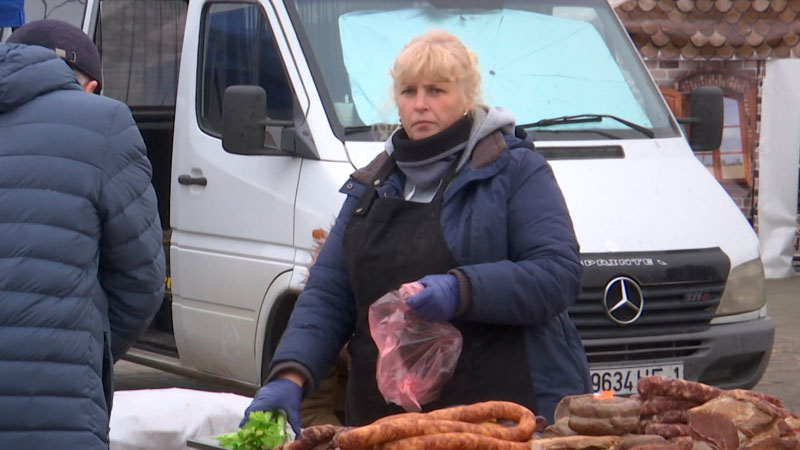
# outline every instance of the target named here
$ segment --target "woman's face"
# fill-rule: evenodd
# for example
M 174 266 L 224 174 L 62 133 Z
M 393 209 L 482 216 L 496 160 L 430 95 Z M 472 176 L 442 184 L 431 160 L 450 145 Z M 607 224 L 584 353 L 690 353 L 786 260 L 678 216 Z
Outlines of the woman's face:
M 466 107 L 461 88 L 456 81 L 435 81 L 425 78 L 416 81 L 404 83 L 396 87 L 396 99 L 402 126 L 411 140 L 417 140 L 431 136 L 448 127 L 461 118 L 466 113 Z

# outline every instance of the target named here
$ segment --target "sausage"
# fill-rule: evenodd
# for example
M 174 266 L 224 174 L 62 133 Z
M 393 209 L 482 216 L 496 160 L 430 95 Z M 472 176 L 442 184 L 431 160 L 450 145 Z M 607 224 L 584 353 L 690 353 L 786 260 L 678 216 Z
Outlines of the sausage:
M 686 424 L 678 424 L 672 423 L 668 424 L 664 423 L 649 422 L 645 427 L 645 434 L 654 434 L 659 435 L 668 439 L 683 436 L 689 436 L 691 432 L 691 428 Z
M 628 450 L 682 450 L 682 448 L 673 443 L 667 442 L 662 443 L 649 443 L 637 445 Z
M 673 410 L 687 410 L 699 404 L 699 402 L 688 400 L 679 399 L 671 397 L 660 396 L 656 396 L 643 401 L 641 405 L 641 416 L 650 416 Z
M 446 408 L 432 411 L 425 414 L 427 418 L 433 419 L 454 420 L 475 423 L 498 419 L 510 420 L 520 424 L 530 422 L 535 424 L 535 416 L 530 410 L 523 406 L 512 402 L 498 401 L 487 401 L 469 405 Z
M 652 416 L 651 419 L 652 422 L 663 423 L 688 423 L 688 411 L 684 409 L 681 410 L 672 410 L 666 411 Z
M 386 443 L 377 447 L 378 449 L 387 450 L 531 450 L 530 444 L 526 442 L 513 442 L 476 434 L 456 432 L 452 433 L 431 434 L 422 436 L 414 436 Z
M 535 416 L 530 410 L 523 406 L 512 402 L 500 401 L 486 401 L 467 405 L 451 407 L 435 410 L 425 413 L 418 413 L 412 412 L 386 416 L 375 421 L 371 424 L 378 424 L 398 419 L 410 418 L 421 419 L 419 418 L 432 419 L 453 420 L 474 423 L 478 423 L 496 419 L 510 420 L 518 423 L 529 417 L 533 419 Z
M 318 444 L 311 449 L 312 450 L 337 450 L 332 441 L 328 441 L 330 442 L 325 442 Z
M 471 433 L 512 441 L 525 441 L 530 439 L 537 425 L 534 414 L 528 409 L 515 403 L 498 401 L 488 401 L 464 406 L 452 407 L 424 413 L 408 413 L 385 417 L 365 426 L 351 429 L 337 434 L 334 441 L 343 450 L 366 447 L 419 435 L 460 432 L 461 433 Z M 517 423 L 517 426 L 509 427 L 495 423 L 484 423 L 495 420 L 509 420 Z
M 678 447 L 682 450 L 692 450 L 694 447 L 694 440 L 692 436 L 678 436 L 680 437 L 669 438 L 668 442 Z
M 621 436 L 621 441 L 622 449 L 626 450 L 638 445 L 649 444 L 659 444 L 666 443 L 666 439 L 663 437 L 658 435 L 636 434 L 629 434 Z
M 426 413 L 412 412 L 408 412 L 404 413 L 400 413 L 383 417 L 375 420 L 369 425 L 373 425 L 395 420 L 400 419 L 421 419 L 426 417 Z
M 648 376 L 639 380 L 638 387 L 639 394 L 645 397 L 656 396 L 666 396 L 703 403 L 716 397 L 722 394 L 722 390 L 718 388 L 697 382 L 677 379 L 660 376 Z
M 621 447 L 621 438 L 618 436 L 592 436 L 576 435 L 570 436 L 538 439 L 534 439 L 528 442 L 530 450 L 619 450 Z
M 476 424 L 465 422 L 449 420 L 423 419 L 406 419 L 402 418 L 352 429 L 336 436 L 336 444 L 344 450 L 352 448 L 369 447 L 387 442 L 400 440 L 416 436 L 446 433 L 467 433 L 485 436 L 508 441 L 525 441 L 531 438 L 532 430 L 518 427 L 509 427 L 494 423 Z
M 609 399 L 598 399 L 590 395 L 573 398 L 568 405 L 569 412 L 573 415 L 589 418 L 610 418 L 624 416 L 640 416 L 641 402 L 635 399 L 620 397 L 613 397 Z
M 573 430 L 569 426 L 569 415 L 556 420 L 554 424 L 547 426 L 542 432 L 542 437 L 547 438 L 553 437 L 557 437 L 570 436 L 579 434 Z
M 577 397 L 577 395 L 569 395 L 563 397 L 558 403 L 555 409 L 554 414 L 554 422 L 556 422 L 560 419 L 564 418 L 568 418 L 570 414 L 569 409 L 569 405 L 573 399 Z M 585 395 L 590 395 L 588 394 L 582 394 Z
M 327 424 L 308 427 L 303 429 L 297 439 L 294 441 L 283 444 L 282 450 L 311 450 L 320 445 L 331 443 L 337 432 L 346 430 L 349 427 L 336 426 Z
M 639 424 L 639 416 L 618 417 L 610 418 L 591 418 L 571 415 L 568 420 L 569 428 L 580 434 L 593 436 L 612 435 L 622 435 L 636 432 Z

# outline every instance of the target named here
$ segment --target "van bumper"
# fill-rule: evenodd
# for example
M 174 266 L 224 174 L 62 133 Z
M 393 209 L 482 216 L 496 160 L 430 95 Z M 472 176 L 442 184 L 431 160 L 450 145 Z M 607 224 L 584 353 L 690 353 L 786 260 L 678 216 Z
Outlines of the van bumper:
M 741 322 L 711 325 L 704 331 L 677 335 L 643 336 L 627 338 L 583 340 L 592 370 L 617 366 L 664 365 L 682 362 L 684 367 L 684 378 L 727 389 L 738 388 L 749 389 L 756 385 L 763 375 L 769 362 L 774 340 L 774 323 L 768 316 Z
M 758 383 L 767 368 L 773 347 L 775 327 L 773 321 L 768 316 L 756 320 L 727 324 L 712 325 L 705 332 L 697 333 L 698 337 L 709 344 L 708 349 L 686 359 L 684 368 L 686 378 L 726 389 L 737 388 L 750 389 Z

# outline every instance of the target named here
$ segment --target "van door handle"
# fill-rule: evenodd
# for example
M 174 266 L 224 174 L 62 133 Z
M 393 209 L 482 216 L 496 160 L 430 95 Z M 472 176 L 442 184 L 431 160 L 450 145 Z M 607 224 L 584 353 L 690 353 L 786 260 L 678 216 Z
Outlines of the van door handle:
M 190 185 L 207 186 L 207 178 L 203 176 L 197 177 L 192 176 L 187 174 L 183 174 L 178 176 L 178 182 L 183 185 Z

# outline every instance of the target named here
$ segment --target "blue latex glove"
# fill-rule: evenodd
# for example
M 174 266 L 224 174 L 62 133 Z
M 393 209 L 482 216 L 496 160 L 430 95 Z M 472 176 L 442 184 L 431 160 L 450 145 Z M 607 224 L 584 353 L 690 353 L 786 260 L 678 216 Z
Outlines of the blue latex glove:
M 299 435 L 300 431 L 300 405 L 304 389 L 288 379 L 278 378 L 269 382 L 258 390 L 251 403 L 245 411 L 244 416 L 239 426 L 243 426 L 249 419 L 249 413 L 256 411 L 282 410 L 286 412 L 288 420 L 295 433 Z
M 460 302 L 460 296 L 457 276 L 450 274 L 439 274 L 435 275 L 428 275 L 417 281 L 425 287 L 422 291 L 406 300 L 407 305 L 411 308 L 411 310 L 424 319 L 430 321 L 448 321 L 454 317 L 458 309 Z

